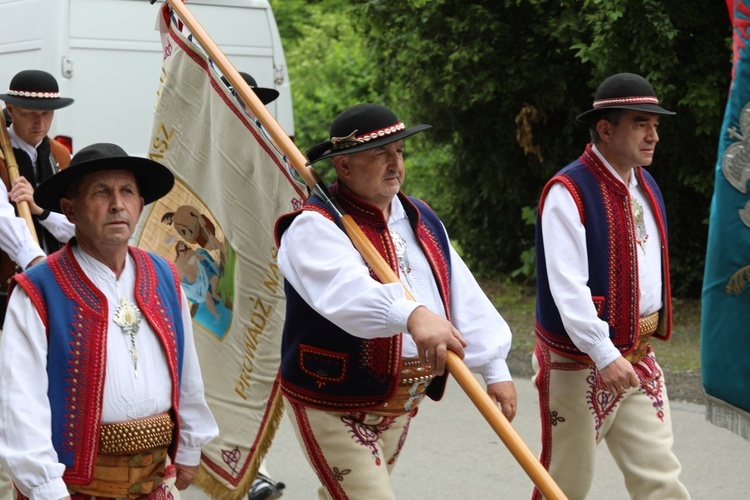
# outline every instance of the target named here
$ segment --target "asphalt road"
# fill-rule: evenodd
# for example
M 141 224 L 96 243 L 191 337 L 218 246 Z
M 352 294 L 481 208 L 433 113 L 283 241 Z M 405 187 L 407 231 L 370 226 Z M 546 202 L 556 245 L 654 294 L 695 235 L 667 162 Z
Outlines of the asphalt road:
M 531 480 L 455 381 L 451 379 L 442 402 L 425 401 L 412 424 L 409 437 L 392 477 L 397 498 L 430 500 L 493 499 L 516 500 L 529 499 L 532 488 Z M 695 500 L 750 498 L 750 442 L 706 421 L 704 405 L 679 402 L 671 402 L 675 437 L 674 449 L 683 466 L 681 478 Z M 287 484 L 283 500 L 316 500 L 318 482 L 301 453 L 286 416 L 266 460 L 272 477 Z M 518 414 L 512 426 L 535 455 L 539 452 L 539 410 L 535 392 L 528 378 L 518 378 L 515 383 L 519 396 Z M 596 478 L 588 499 L 624 500 L 629 498 L 621 476 L 605 445 L 599 448 Z M 186 500 L 204 500 L 209 497 L 195 487 L 190 487 L 183 496 Z

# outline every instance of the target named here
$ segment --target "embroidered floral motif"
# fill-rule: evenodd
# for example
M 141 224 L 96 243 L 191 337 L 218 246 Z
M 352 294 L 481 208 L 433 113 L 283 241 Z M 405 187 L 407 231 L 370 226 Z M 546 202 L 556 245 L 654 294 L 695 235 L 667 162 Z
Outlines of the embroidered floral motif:
M 559 423 L 563 423 L 567 420 L 563 417 L 559 415 L 557 411 L 551 411 L 550 414 L 550 423 L 554 426 L 555 426 Z
M 353 438 L 357 443 L 370 449 L 376 465 L 381 466 L 383 459 L 376 444 L 382 433 L 390 428 L 395 421 L 395 417 L 385 417 L 376 425 L 370 425 L 362 422 L 363 413 L 351 413 L 341 418 L 342 422 L 348 427 Z
M 634 366 L 635 371 L 640 381 L 640 390 L 646 393 L 652 401 L 652 405 L 655 410 L 657 418 L 663 422 L 665 416 L 663 394 L 663 383 L 660 375 L 661 371 L 652 353 L 642 358 L 640 362 Z
M 599 442 L 600 437 L 599 432 L 603 425 L 608 415 L 610 415 L 616 407 L 618 403 L 622 398 L 624 393 L 619 393 L 616 395 L 611 394 L 606 388 L 597 370 L 592 369 L 590 375 L 586 378 L 590 388 L 587 392 L 588 405 L 595 419 L 596 442 Z
M 351 469 L 340 469 L 337 467 L 333 467 L 331 470 L 332 475 L 337 481 L 341 482 L 344 480 L 344 476 L 349 474 L 351 471 Z

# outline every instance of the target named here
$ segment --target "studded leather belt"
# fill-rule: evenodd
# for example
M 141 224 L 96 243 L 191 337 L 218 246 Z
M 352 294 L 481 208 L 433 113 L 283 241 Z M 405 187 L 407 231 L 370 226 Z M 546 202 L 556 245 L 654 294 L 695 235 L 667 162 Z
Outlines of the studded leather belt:
M 166 412 L 158 415 L 124 422 L 102 424 L 100 435 L 99 453 L 105 455 L 130 455 L 160 448 L 166 448 L 171 444 L 174 425 L 169 414 Z
M 401 364 L 402 368 L 397 388 L 392 397 L 382 405 L 367 412 L 388 416 L 405 414 L 416 408 L 425 396 L 426 390 L 434 377 L 431 371 L 430 365 L 422 364 L 417 356 L 413 358 L 402 358 Z
M 92 482 L 86 485 L 69 485 L 70 493 L 107 498 L 128 498 L 135 499 L 148 494 L 163 481 L 167 457 L 167 450 L 172 441 L 173 422 L 168 412 L 154 416 L 117 423 L 102 424 L 100 433 L 99 448 L 94 469 Z
M 624 356 L 631 364 L 636 364 L 648 353 L 650 346 L 650 337 L 657 331 L 659 320 L 659 311 L 639 319 L 639 337 L 633 350 L 628 354 Z

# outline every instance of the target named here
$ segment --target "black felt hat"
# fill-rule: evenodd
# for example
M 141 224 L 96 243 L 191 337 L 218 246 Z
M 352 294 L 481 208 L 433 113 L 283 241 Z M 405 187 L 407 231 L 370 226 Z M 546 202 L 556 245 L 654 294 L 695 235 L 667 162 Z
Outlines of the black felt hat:
M 34 199 L 37 204 L 44 209 L 56 212 L 61 212 L 60 201 L 69 186 L 86 175 L 105 170 L 128 170 L 134 174 L 138 183 L 140 194 L 146 204 L 153 202 L 165 195 L 172 189 L 174 182 L 174 177 L 170 170 L 158 162 L 140 157 L 130 156 L 118 145 L 106 143 L 97 143 L 84 148 L 74 155 L 68 167 L 60 171 L 43 182 L 34 193 Z
M 248 85 L 255 93 L 264 105 L 274 101 L 279 96 L 279 92 L 277 90 L 270 88 L 258 87 L 255 79 L 247 73 L 243 72 L 239 72 L 240 75 Z M 233 90 L 232 85 L 226 77 L 222 76 L 221 78 L 226 86 Z
M 16 74 L 11 81 L 7 94 L 0 94 L 0 99 L 9 104 L 36 110 L 53 110 L 63 108 L 73 103 L 75 99 L 61 97 L 56 79 L 49 73 L 38 70 L 25 70 Z
M 603 112 L 612 109 L 629 109 L 667 115 L 674 115 L 675 113 L 658 106 L 659 101 L 653 88 L 647 80 L 637 74 L 629 73 L 619 73 L 609 77 L 600 84 L 596 92 L 593 108 L 577 116 L 577 121 L 587 123 L 595 122 Z
M 327 158 L 339 155 L 355 153 L 384 145 L 404 138 L 432 127 L 426 123 L 407 128 L 396 116 L 392 111 L 382 105 L 366 103 L 353 106 L 340 113 L 334 120 L 330 128 L 330 139 L 311 148 L 307 151 L 308 165 Z

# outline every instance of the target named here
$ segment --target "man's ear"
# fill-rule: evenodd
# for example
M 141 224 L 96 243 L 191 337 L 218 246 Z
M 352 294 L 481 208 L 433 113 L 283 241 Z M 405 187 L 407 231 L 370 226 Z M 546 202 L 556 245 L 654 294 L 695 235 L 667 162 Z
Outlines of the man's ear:
M 605 119 L 599 119 L 595 127 L 599 136 L 602 141 L 608 142 L 611 136 L 612 128 L 612 123 Z
M 71 200 L 66 198 L 61 198 L 60 203 L 60 207 L 64 215 L 65 215 L 69 222 L 74 223 L 75 216 L 73 204 Z
M 349 178 L 351 169 L 349 165 L 348 156 L 346 155 L 341 155 L 335 156 L 332 160 L 338 177 L 345 179 Z

